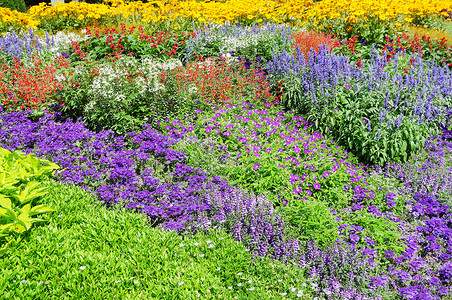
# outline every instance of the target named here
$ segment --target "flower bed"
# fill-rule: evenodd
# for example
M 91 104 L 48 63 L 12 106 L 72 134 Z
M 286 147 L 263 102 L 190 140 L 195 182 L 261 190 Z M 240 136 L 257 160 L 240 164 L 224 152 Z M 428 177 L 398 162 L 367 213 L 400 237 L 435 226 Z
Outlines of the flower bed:
M 266 286 L 245 285 L 226 269 L 221 280 L 235 286 L 208 287 L 199 297 L 276 297 L 319 299 L 445 299 L 451 292 L 452 269 L 451 154 L 451 106 L 452 76 L 447 41 L 406 36 L 402 31 L 411 22 L 444 29 L 450 3 L 438 3 L 427 9 L 418 3 L 406 7 L 397 1 L 388 9 L 378 6 L 356 8 L 346 1 L 339 4 L 343 11 L 333 11 L 330 1 L 303 4 L 291 2 L 250 3 L 248 8 L 235 1 L 218 2 L 124 3 L 98 4 L 72 3 L 50 7 L 41 5 L 13 18 L 1 10 L 3 22 L 16 22 L 18 28 L 33 19 L 38 30 L 10 32 L 0 37 L 0 147 L 13 151 L 20 150 L 61 166 L 51 177 L 62 183 L 84 189 L 105 206 L 143 214 L 149 225 L 188 240 L 200 235 L 225 234 L 245 247 L 257 269 L 267 260 L 291 267 L 300 278 L 273 279 L 269 272 L 262 272 Z M 0 215 L 0 229 L 8 234 L 6 252 L 31 242 L 20 232 L 3 230 L 10 220 Z M 187 278 L 182 273 L 166 275 L 180 296 L 195 292 L 202 274 L 183 291 Z M 17 206 L 17 220 L 26 215 L 28 207 Z M 305 28 L 300 26 L 314 11 L 321 20 L 310 20 Z M 84 31 L 55 32 L 62 28 L 78 29 L 90 24 Z M 217 19 L 210 16 L 214 8 L 222 10 Z M 39 289 L 39 296 L 50 297 L 50 292 Z M 275 287 L 284 280 L 297 283 Z M 34 225 L 26 234 L 32 234 L 40 226 Z M 1 198 L 0 213 L 8 202 Z M 219 24 L 203 25 L 207 18 Z M 363 25 L 379 28 L 371 33 Z M 221 24 L 225 19 L 242 22 Z M 8 199 L 20 197 L 9 191 Z M 57 211 L 47 218 L 60 218 Z M 196 260 L 206 254 L 195 252 Z M 419 10 L 426 16 L 413 16 Z M 28 189 L 26 184 L 14 188 Z

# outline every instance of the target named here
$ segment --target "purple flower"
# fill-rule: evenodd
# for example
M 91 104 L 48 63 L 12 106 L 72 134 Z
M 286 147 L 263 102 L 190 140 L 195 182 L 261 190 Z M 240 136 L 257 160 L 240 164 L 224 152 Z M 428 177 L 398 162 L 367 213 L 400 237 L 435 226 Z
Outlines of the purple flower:
M 320 189 L 321 186 L 320 183 L 316 183 L 318 182 L 314 183 L 313 187 L 315 187 L 313 188 L 317 190 Z
M 386 250 L 385 252 L 385 256 L 388 258 L 393 258 L 394 257 L 394 253 L 390 250 Z
M 355 234 L 351 234 L 350 236 L 350 240 L 354 243 L 357 243 L 358 242 L 360 238 L 359 235 Z
M 254 163 L 253 169 L 256 170 L 258 169 L 260 165 L 258 164 L 260 163 L 256 163 L 255 165 Z
M 352 87 L 350 85 L 346 85 L 345 87 L 346 89 L 350 89 Z

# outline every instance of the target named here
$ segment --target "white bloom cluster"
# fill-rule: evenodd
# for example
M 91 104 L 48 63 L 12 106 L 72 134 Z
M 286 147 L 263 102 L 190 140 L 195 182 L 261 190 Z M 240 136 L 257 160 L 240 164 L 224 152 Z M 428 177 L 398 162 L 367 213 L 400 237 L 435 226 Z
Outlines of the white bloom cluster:
M 142 95 L 146 92 L 157 92 L 165 89 L 164 85 L 159 82 L 158 77 L 161 70 L 173 69 L 182 65 L 181 61 L 175 59 L 163 62 L 157 62 L 150 59 L 145 59 L 141 62 L 132 57 L 124 57 L 112 64 L 103 64 L 98 67 L 99 75 L 95 77 L 88 91 L 90 98 L 94 99 L 86 105 L 85 111 L 92 109 L 96 103 L 96 99 L 100 97 L 106 100 L 110 100 L 121 101 L 127 98 L 128 91 L 125 87 L 131 83 L 126 81 L 128 75 L 127 70 L 133 69 L 139 75 L 133 77 L 133 84 L 136 88 L 137 92 Z
M 221 26 L 212 24 L 202 32 L 199 32 L 194 39 L 192 39 L 190 47 L 192 51 L 203 52 L 203 50 L 209 49 L 214 45 L 219 45 L 219 51 L 221 55 L 225 56 L 233 52 L 242 52 L 246 49 L 254 49 L 259 44 L 267 44 L 277 39 L 288 40 L 290 36 L 290 27 L 286 24 L 277 25 L 273 24 L 265 24 L 262 26 L 249 26 L 245 27 L 238 25 L 225 25 Z

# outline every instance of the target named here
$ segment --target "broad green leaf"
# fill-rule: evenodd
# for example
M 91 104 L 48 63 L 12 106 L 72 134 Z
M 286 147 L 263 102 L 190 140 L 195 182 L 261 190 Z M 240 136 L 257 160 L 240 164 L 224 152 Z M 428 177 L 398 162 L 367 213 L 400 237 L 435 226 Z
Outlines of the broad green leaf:
M 40 205 L 34 206 L 34 207 L 30 209 L 28 213 L 29 213 L 30 217 L 31 216 L 38 214 L 54 211 L 55 210 L 42 204 Z
M 1 194 L 0 195 L 0 206 L 11 209 L 11 203 L 12 205 L 11 199 L 10 199 L 7 197 Z

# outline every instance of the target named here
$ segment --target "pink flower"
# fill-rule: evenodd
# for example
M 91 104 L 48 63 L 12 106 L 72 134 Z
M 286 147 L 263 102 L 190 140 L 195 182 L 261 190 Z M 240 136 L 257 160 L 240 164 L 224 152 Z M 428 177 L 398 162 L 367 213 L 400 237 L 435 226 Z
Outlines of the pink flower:
M 314 183 L 314 185 L 313 185 L 316 190 L 320 189 L 321 186 L 320 183 L 316 183 L 318 182 Z
M 310 190 L 306 190 L 307 195 L 310 196 L 312 195 L 312 192 Z
M 352 87 L 350 85 L 346 85 L 345 87 L 346 89 L 350 89 Z
M 257 170 L 259 167 L 259 163 L 256 163 L 253 167 L 254 170 Z

